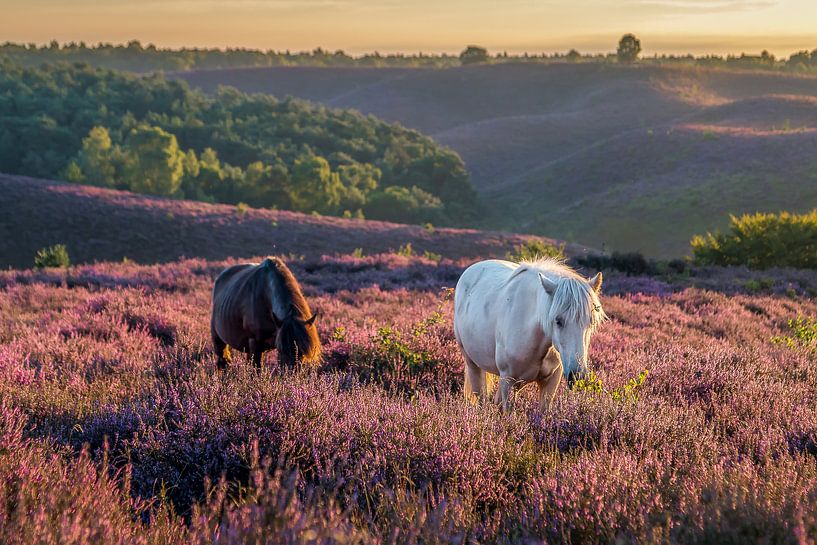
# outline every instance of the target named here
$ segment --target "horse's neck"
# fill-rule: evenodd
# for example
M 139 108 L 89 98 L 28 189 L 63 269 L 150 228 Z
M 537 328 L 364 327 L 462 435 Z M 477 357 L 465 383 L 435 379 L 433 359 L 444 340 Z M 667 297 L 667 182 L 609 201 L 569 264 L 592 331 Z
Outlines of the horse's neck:
M 538 276 L 541 271 L 532 267 L 527 267 L 521 270 L 517 269 L 511 275 L 509 280 L 516 283 L 517 297 L 524 297 L 528 302 L 532 297 L 535 302 L 534 311 L 537 327 L 542 330 L 544 336 L 548 339 L 552 338 L 550 325 L 546 323 L 552 301 L 552 297 L 545 291 Z M 548 278 L 556 278 L 556 276 L 548 270 L 547 274 Z M 529 312 L 530 307 L 527 307 Z
M 286 318 L 290 312 L 290 303 L 291 299 L 289 294 L 284 293 L 282 280 L 274 275 L 270 277 L 269 288 L 267 291 L 269 307 L 277 319 L 280 321 Z
M 546 339 L 552 339 L 552 330 L 549 320 L 550 310 L 553 303 L 553 296 L 548 293 L 541 284 L 537 275 L 535 286 L 536 292 L 536 299 L 537 317 L 539 325 Z M 559 277 L 549 272 L 548 277 L 557 281 Z

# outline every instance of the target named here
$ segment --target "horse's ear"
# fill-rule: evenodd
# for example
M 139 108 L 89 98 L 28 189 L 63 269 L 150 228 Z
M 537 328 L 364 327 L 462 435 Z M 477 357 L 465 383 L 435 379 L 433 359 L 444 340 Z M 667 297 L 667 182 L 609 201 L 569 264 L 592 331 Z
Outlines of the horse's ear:
M 312 317 L 305 321 L 305 324 L 309 325 L 313 325 L 313 324 L 317 317 L 319 313 L 319 311 L 316 311 L 312 316 Z
M 597 294 L 599 293 L 602 285 L 603 277 L 602 272 L 598 272 L 596 275 L 588 280 L 589 283 Z
M 545 290 L 548 294 L 553 295 L 557 287 L 556 283 L 546 277 L 540 272 L 538 275 L 541 283 Z

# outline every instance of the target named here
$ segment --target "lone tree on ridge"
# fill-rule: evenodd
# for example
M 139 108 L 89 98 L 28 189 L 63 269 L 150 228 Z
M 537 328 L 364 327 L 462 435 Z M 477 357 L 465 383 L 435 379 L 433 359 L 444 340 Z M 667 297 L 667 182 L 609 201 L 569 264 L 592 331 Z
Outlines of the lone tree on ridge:
M 635 35 L 627 33 L 620 39 L 617 50 L 617 58 L 620 63 L 632 63 L 636 61 L 638 56 L 641 51 L 641 44 L 639 39 Z

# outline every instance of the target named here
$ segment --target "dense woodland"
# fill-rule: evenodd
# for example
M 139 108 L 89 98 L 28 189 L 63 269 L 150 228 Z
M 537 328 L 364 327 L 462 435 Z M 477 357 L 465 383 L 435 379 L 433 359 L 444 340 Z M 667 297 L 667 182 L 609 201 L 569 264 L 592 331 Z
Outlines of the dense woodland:
M 191 48 L 165 49 L 133 40 L 125 44 L 101 43 L 89 46 L 83 42 L 60 43 L 53 41 L 48 45 L 7 43 L 0 45 L 0 59 L 5 58 L 20 64 L 32 66 L 60 61 L 71 62 L 86 62 L 94 66 L 142 73 L 158 71 L 179 71 L 236 67 L 291 66 L 328 66 L 445 68 L 477 62 L 495 63 L 508 62 L 589 62 L 612 63 L 621 61 L 617 53 L 599 54 L 586 54 L 573 49 L 565 53 L 511 54 L 504 52 L 491 53 L 479 46 L 467 46 L 460 55 L 440 54 L 400 54 L 384 55 L 377 52 L 353 57 L 341 50 L 329 51 L 319 48 L 300 52 L 248 49 L 244 48 L 210 49 Z M 719 56 L 664 55 L 640 58 L 641 63 L 744 69 L 779 70 L 801 72 L 817 72 L 817 50 L 793 52 L 786 60 L 768 53 Z
M 476 198 L 460 156 L 417 132 L 352 111 L 330 109 L 292 98 L 280 100 L 268 95 L 248 95 L 227 87 L 210 97 L 190 89 L 184 82 L 167 80 L 159 74 L 143 77 L 68 62 L 29 68 L 7 61 L 0 63 L 0 171 L 124 189 L 149 194 L 267 207 L 408 222 L 467 223 L 475 212 Z

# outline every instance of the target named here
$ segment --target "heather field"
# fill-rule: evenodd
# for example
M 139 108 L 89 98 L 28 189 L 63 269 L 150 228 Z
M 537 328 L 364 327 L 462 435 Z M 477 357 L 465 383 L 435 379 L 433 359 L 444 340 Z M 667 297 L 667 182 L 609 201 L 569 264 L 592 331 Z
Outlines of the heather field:
M 533 237 L 519 234 L 410 225 L 368 220 L 348 219 L 312 214 L 152 197 L 128 192 L 25 177 L 0 174 L 0 267 L 24 268 L 33 265 L 33 257 L 40 248 L 64 243 L 74 263 L 132 260 L 142 263 L 170 262 L 183 258 L 225 259 L 236 256 L 266 253 L 289 254 L 315 259 L 326 253 L 351 253 L 358 248 L 368 254 L 398 250 L 408 244 L 418 254 L 430 253 L 459 258 L 476 258 L 483 255 L 502 255 Z M 583 255 L 588 249 L 576 244 L 568 244 L 565 251 L 570 255 Z
M 225 373 L 217 372 L 209 343 L 210 286 L 227 261 L 186 260 L 151 266 L 104 263 L 60 270 L 0 272 L 0 542 L 7 544 L 188 543 L 815 543 L 817 535 L 817 370 L 815 359 L 817 277 L 806 272 L 693 269 L 678 277 L 606 276 L 603 301 L 611 320 L 598 331 L 591 345 L 590 364 L 597 377 L 572 390 L 560 388 L 552 412 L 537 411 L 534 396 L 524 390 L 513 414 L 503 415 L 493 405 L 471 406 L 461 399 L 461 364 L 451 329 L 450 289 L 467 262 L 383 254 L 369 257 L 340 256 L 289 260 L 319 318 L 324 354 L 320 367 L 283 373 L 269 353 L 262 373 L 256 373 L 241 355 Z

